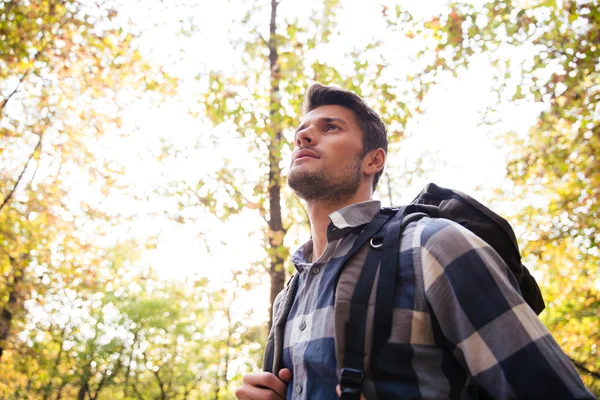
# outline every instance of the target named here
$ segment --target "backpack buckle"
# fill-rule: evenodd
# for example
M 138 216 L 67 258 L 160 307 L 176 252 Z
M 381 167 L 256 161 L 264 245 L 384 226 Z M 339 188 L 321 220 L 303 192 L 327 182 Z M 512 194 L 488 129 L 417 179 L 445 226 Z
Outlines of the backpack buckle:
M 364 378 L 364 372 L 360 370 L 356 369 L 348 368 L 343 368 L 341 371 L 340 383 L 340 387 L 342 395 L 342 398 L 354 398 L 358 399 L 360 395 L 362 390 L 362 386 Z
M 373 236 L 370 240 L 370 246 L 376 249 L 379 248 L 383 246 L 383 236 L 381 235 L 375 235 L 377 236 Z

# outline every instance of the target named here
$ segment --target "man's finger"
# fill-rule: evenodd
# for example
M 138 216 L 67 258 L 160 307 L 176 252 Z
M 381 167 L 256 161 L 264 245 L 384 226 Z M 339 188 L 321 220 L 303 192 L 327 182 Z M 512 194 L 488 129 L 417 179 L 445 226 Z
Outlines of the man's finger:
M 290 382 L 292 377 L 292 373 L 289 369 L 285 368 L 283 368 L 279 373 L 279 377 L 283 382 L 288 383 Z
M 243 379 L 243 383 L 254 387 L 261 388 L 269 389 L 277 393 L 281 397 L 285 398 L 287 390 L 287 385 L 281 380 L 271 373 L 265 372 L 261 372 L 257 373 L 252 373 L 244 375 Z
M 256 387 L 244 384 L 236 392 L 236 397 L 240 400 L 285 400 L 285 396 L 283 397 L 274 391 L 270 389 Z

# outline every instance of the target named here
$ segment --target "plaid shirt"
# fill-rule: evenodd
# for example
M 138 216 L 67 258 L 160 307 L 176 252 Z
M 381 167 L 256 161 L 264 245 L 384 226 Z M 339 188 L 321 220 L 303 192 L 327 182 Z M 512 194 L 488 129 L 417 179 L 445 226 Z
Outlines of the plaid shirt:
M 586 389 L 567 357 L 520 295 L 517 283 L 504 262 L 492 248 L 468 230 L 448 220 L 424 218 L 408 225 L 402 233 L 400 255 L 401 264 L 396 279 L 395 308 L 393 316 L 391 336 L 375 361 L 373 374 L 369 374 L 369 364 L 365 364 L 367 375 L 363 389 L 367 399 L 475 399 L 484 395 L 499 399 L 518 398 L 595 399 Z M 301 246 L 291 258 L 298 272 L 296 295 L 285 306 L 290 307 L 284 332 L 282 366 L 291 370 L 293 378 L 288 387 L 287 399 L 338 399 L 335 389 L 343 356 L 340 340 L 340 316 L 344 292 L 352 292 L 344 285 L 356 279 L 345 265 L 336 288 L 336 277 L 343 267 L 341 261 L 364 226 L 373 218 L 380 208 L 380 202 L 372 200 L 351 205 L 330 214 L 326 249 L 318 260 L 312 264 L 312 240 Z M 281 315 L 281 295 L 275 302 L 275 315 Z M 368 319 L 371 323 L 375 296 L 372 292 Z M 367 324 L 366 338 L 370 340 L 373 328 Z M 374 377 L 376 371 L 386 371 Z

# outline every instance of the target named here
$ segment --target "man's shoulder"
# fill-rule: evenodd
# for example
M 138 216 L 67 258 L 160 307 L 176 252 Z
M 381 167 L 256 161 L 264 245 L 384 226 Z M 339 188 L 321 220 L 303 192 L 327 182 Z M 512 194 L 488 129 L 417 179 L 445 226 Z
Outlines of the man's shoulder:
M 455 259 L 472 250 L 479 251 L 490 246 L 474 233 L 458 223 L 448 219 L 425 216 L 407 224 L 403 232 L 401 245 L 403 251 L 411 250 L 420 252 L 423 255 L 430 255 L 435 257 L 438 261 L 443 261 L 442 265 L 451 262 Z
M 403 237 L 408 236 L 415 237 L 415 234 L 421 243 L 425 244 L 431 239 L 437 240 L 450 239 L 459 233 L 460 229 L 466 229 L 456 222 L 448 219 L 428 216 L 419 213 L 406 215 L 403 220 Z M 440 235 L 435 234 L 440 233 Z

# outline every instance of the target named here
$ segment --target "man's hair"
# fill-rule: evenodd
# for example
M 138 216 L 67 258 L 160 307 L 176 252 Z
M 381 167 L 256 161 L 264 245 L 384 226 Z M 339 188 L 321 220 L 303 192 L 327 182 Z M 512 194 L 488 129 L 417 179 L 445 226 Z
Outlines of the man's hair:
M 339 105 L 351 109 L 357 117 L 359 125 L 363 133 L 363 150 L 361 155 L 361 159 L 370 151 L 381 147 L 387 155 L 388 143 L 387 133 L 385 125 L 377 113 L 365 103 L 363 99 L 351 91 L 335 87 L 323 85 L 319 83 L 314 83 L 307 90 L 302 112 L 305 114 L 321 106 L 330 105 Z M 373 191 L 375 191 L 380 178 L 383 172 L 383 167 L 382 170 L 375 174 L 373 181 Z

